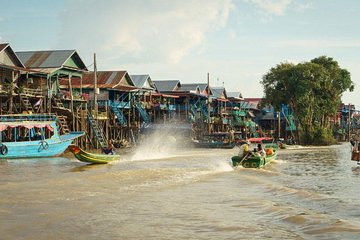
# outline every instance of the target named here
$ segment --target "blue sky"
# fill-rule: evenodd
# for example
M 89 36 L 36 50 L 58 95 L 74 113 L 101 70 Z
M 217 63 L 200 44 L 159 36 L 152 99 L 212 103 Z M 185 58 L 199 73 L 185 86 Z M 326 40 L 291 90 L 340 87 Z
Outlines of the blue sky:
M 260 82 L 262 76 L 268 72 L 270 68 L 282 62 L 297 63 L 310 60 L 322 55 L 334 58 L 342 68 L 346 68 L 351 74 L 356 85 L 354 93 L 345 92 L 342 99 L 345 104 L 353 103 L 360 109 L 360 29 L 360 1 L 354 0 L 177 0 L 51 0 L 10 0 L 0 8 L 0 42 L 8 42 L 15 51 L 33 50 L 76 49 L 86 64 L 91 65 L 94 51 L 97 55 L 98 70 L 126 70 L 131 74 L 150 74 L 153 80 L 166 79 L 178 79 L 183 83 L 206 82 L 206 74 L 210 73 L 211 85 L 224 85 L 228 91 L 241 91 L 244 97 L 260 97 L 264 94 Z

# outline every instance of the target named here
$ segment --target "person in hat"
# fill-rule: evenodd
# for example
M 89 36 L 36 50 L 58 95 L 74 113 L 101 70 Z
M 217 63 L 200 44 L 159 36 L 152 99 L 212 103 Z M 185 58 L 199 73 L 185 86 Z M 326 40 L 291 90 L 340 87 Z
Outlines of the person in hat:
M 249 147 L 250 143 L 247 139 L 245 142 L 246 143 L 243 143 L 240 147 L 238 155 L 240 157 L 243 159 L 244 159 L 250 154 Z

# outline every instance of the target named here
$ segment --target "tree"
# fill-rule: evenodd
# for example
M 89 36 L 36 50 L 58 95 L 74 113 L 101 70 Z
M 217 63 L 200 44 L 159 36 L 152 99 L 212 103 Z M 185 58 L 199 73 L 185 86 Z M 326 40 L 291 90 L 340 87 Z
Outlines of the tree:
M 303 144 L 330 144 L 334 141 L 329 123 L 330 117 L 335 116 L 341 102 L 341 98 L 343 93 L 348 90 L 353 92 L 354 84 L 351 80 L 350 74 L 346 69 L 342 69 L 335 60 L 329 57 L 321 56 L 310 61 L 298 64 L 286 63 L 280 63 L 275 67 L 271 68 L 269 72 L 263 76 L 261 83 L 264 88 L 264 103 L 272 105 L 277 111 L 282 104 L 287 104 L 293 112 L 294 116 L 297 120 L 297 128 L 299 130 L 299 137 Z

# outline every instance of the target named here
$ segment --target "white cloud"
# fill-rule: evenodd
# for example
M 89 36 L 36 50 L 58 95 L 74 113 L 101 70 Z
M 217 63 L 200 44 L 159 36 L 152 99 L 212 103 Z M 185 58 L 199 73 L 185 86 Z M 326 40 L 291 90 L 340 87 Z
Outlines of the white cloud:
M 285 13 L 286 8 L 291 4 L 292 0 L 247 0 L 252 3 L 263 12 L 266 14 L 269 14 L 279 16 L 284 15 Z
M 277 44 L 280 46 L 288 47 L 305 48 L 322 48 L 320 49 L 329 48 L 360 48 L 360 43 L 358 40 L 344 39 L 295 39 L 293 40 L 279 41 Z
M 65 11 L 61 15 L 62 30 L 60 36 L 60 47 L 67 46 L 75 46 L 81 52 L 96 52 L 113 62 L 116 58 L 128 62 L 145 62 L 154 61 L 176 63 L 182 60 L 184 56 L 200 47 L 204 40 L 207 32 L 214 31 L 225 26 L 231 9 L 233 7 L 232 0 L 174 0 L 170 1 L 164 0 L 150 0 L 146 1 L 136 0 L 108 1 L 104 2 L 96 0 L 82 1 L 65 0 Z
M 307 3 L 303 3 L 304 2 L 300 3 L 296 3 L 294 4 L 295 6 L 296 11 L 300 12 L 304 12 L 305 10 L 312 9 L 313 7 L 313 3 L 309 2 Z

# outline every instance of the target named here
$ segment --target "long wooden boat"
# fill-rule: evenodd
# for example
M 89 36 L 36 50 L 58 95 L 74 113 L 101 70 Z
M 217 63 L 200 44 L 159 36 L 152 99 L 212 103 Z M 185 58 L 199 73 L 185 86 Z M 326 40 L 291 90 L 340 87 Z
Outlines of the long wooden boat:
M 236 144 L 235 142 L 231 142 L 215 141 L 201 141 L 193 140 L 193 143 L 194 147 L 199 148 L 217 148 L 230 149 L 234 148 Z
M 75 139 L 85 134 L 82 132 L 72 132 L 61 136 L 58 131 L 57 118 L 55 115 L 43 114 L 16 114 L 14 115 L 0 115 L 0 159 L 9 159 L 30 158 L 49 157 L 58 156 L 62 154 L 72 142 Z
M 236 146 L 236 142 L 234 140 L 230 140 L 229 133 L 227 132 L 216 132 L 218 133 L 214 133 L 206 135 L 205 135 L 200 139 L 192 140 L 193 146 L 197 148 L 216 148 L 231 149 L 235 147 Z
M 264 166 L 272 161 L 276 159 L 277 153 L 278 152 L 276 147 L 269 146 L 265 146 L 265 150 L 266 154 L 265 156 L 261 156 L 256 153 L 251 153 L 250 156 L 243 158 L 239 156 L 233 156 L 231 160 L 232 160 L 233 166 L 236 166 L 241 165 L 245 168 L 260 168 Z M 271 148 L 271 151 L 268 151 L 269 148 Z M 268 153 L 271 152 L 271 154 Z
M 71 145 L 70 144 L 69 149 L 79 161 L 95 164 L 104 164 L 108 163 L 112 161 L 120 160 L 120 155 L 115 154 L 115 155 L 106 154 L 102 154 L 90 153 L 83 150 L 79 147 L 75 145 Z

